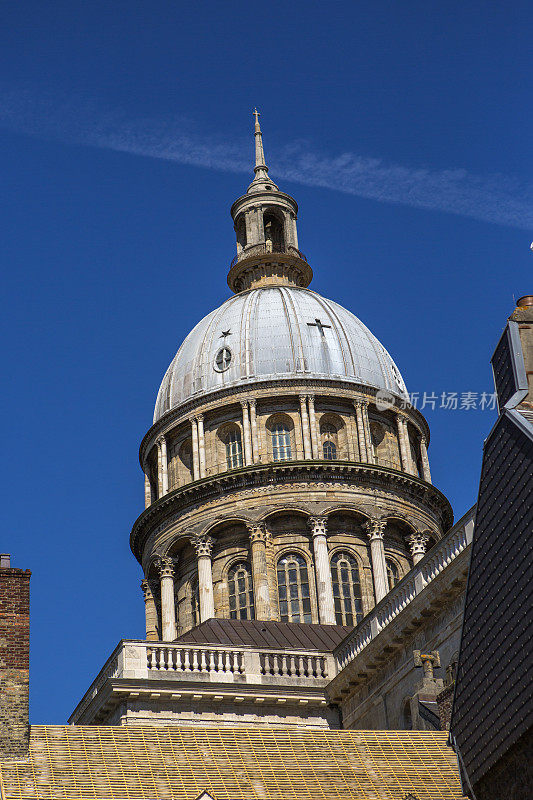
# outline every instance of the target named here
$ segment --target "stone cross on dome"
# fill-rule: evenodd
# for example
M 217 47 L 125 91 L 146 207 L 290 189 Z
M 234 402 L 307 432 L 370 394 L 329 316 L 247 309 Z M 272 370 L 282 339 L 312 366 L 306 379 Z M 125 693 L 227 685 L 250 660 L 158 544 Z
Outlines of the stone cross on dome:
M 320 332 L 321 336 L 325 336 L 325 334 L 324 329 L 329 328 L 332 326 L 321 322 L 320 318 L 316 318 L 314 322 L 308 322 L 307 325 L 310 326 L 317 327 Z

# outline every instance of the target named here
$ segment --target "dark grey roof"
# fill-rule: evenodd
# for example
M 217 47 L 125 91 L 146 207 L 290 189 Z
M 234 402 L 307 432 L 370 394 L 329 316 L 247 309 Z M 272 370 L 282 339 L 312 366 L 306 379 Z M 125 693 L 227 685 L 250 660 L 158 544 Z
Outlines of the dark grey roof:
M 263 648 L 333 651 L 348 634 L 353 630 L 353 626 L 288 623 L 271 621 L 218 619 L 214 618 L 204 622 L 179 637 L 176 641 L 182 643 L 215 644 L 237 646 L 245 645 Z

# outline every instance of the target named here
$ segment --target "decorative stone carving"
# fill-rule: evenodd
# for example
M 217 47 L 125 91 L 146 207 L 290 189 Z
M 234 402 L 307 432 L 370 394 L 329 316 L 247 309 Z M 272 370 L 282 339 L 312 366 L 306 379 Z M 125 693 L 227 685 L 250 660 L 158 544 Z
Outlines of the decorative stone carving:
M 154 601 L 154 597 L 152 589 L 148 580 L 145 578 L 141 580 L 141 589 L 142 589 L 145 602 Z
M 376 539 L 383 540 L 384 533 L 386 526 L 386 520 L 371 519 L 366 522 L 362 526 L 366 531 L 369 537 L 370 541 Z
M 327 532 L 327 517 L 312 516 L 308 519 L 308 523 L 311 530 L 313 536 L 322 535 L 326 536 Z
M 267 534 L 264 523 L 246 523 L 246 526 L 249 532 L 251 543 L 260 542 L 266 544 L 267 540 Z
M 413 563 L 416 564 L 424 557 L 429 537 L 426 533 L 416 532 L 408 537 L 408 542 L 413 560 Z
M 425 680 L 434 680 L 434 668 L 441 665 L 439 652 L 435 650 L 428 653 L 424 653 L 419 650 L 414 650 L 413 653 L 414 667 L 423 667 L 424 677 Z
M 206 557 L 211 558 L 213 547 L 215 540 L 214 538 L 206 535 L 201 535 L 199 536 L 191 537 L 190 541 L 196 553 L 197 558 Z
M 156 557 L 156 558 L 154 563 L 161 579 L 169 577 L 174 577 L 175 572 L 175 568 L 177 564 L 177 560 L 169 556 L 160 555 Z

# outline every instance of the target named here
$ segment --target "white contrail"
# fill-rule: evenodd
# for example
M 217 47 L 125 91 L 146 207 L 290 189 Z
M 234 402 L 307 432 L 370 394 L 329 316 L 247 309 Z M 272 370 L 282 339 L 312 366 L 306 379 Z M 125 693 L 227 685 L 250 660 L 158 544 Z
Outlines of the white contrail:
M 277 152 L 271 147 L 270 161 L 274 178 L 283 178 L 306 185 L 321 187 L 379 201 L 443 211 L 498 224 L 527 229 L 533 228 L 533 186 L 501 175 L 476 176 L 463 169 L 437 170 L 412 168 L 388 163 L 381 160 L 348 153 L 335 157 L 320 154 L 307 143 L 298 142 Z M 147 119 L 130 120 L 120 111 L 103 111 L 97 103 L 69 98 L 65 100 L 46 94 L 38 95 L 31 91 L 0 92 L 0 127 L 39 137 L 103 148 L 217 170 L 250 173 L 251 145 L 244 137 L 233 143 L 192 132 L 192 124 L 185 118 L 165 121 Z

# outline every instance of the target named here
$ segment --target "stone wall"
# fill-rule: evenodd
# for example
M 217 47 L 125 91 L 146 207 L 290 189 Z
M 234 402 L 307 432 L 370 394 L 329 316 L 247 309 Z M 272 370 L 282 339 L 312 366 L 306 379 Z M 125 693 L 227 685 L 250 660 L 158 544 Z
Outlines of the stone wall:
M 29 591 L 30 571 L 10 567 L 9 556 L 2 555 L 0 564 L 0 756 L 8 758 L 22 756 L 27 752 L 29 741 Z
M 454 692 L 455 686 L 455 681 L 445 687 L 441 693 L 437 696 L 436 700 L 438 707 L 438 711 L 442 730 L 449 730 L 450 726 Z

